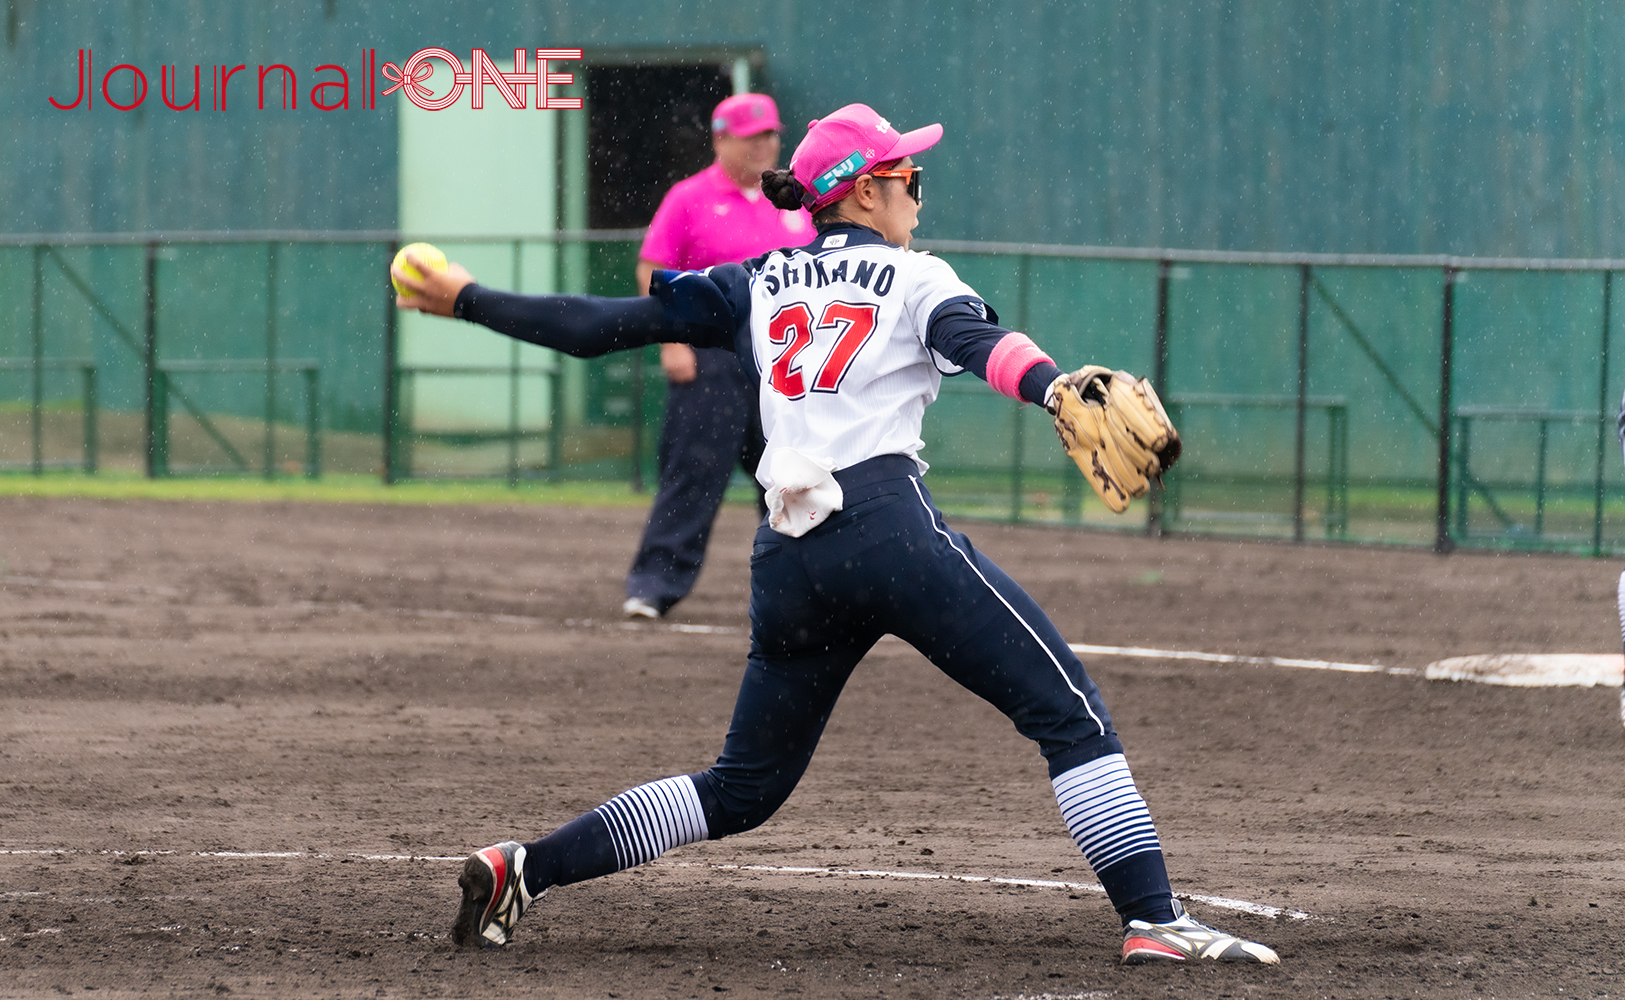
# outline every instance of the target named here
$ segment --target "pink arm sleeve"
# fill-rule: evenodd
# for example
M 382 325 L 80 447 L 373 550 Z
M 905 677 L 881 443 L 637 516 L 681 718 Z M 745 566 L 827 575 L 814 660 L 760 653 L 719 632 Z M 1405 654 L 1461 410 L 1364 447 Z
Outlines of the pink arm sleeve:
M 1042 362 L 1055 362 L 1023 333 L 1011 332 L 999 340 L 990 354 L 986 370 L 988 383 L 995 391 L 1019 401 L 1024 401 L 1020 393 L 1020 385 L 1022 378 L 1033 366 Z

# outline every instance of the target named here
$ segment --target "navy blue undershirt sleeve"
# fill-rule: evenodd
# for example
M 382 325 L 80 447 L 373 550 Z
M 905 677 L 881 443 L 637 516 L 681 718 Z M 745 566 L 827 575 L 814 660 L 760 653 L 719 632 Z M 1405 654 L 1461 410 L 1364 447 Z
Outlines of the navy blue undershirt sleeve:
M 1020 391 L 1024 399 L 1042 406 L 1044 403 L 1048 388 L 1063 372 L 1051 362 L 1040 361 L 1027 371 L 1023 376 L 1020 383 Z
M 713 329 L 728 342 L 715 344 L 734 350 L 743 369 L 753 385 L 759 385 L 760 377 L 750 340 L 749 321 L 751 308 L 750 285 L 751 276 L 765 257 L 742 264 L 721 264 L 699 271 L 656 270 L 651 279 L 650 294 L 661 302 L 668 318 Z
M 927 326 L 927 346 L 960 367 L 985 380 L 987 363 L 995 345 L 1011 331 L 998 325 L 998 317 L 990 305 L 975 297 L 963 296 L 944 301 L 933 310 Z
M 668 317 L 676 321 L 711 327 L 724 332 L 731 345 L 735 332 L 748 325 L 750 309 L 749 272 L 740 264 L 722 264 L 699 271 L 657 270 L 652 274 L 649 295 L 661 302 Z
M 961 297 L 945 301 L 934 310 L 928 324 L 927 345 L 953 363 L 985 380 L 987 365 L 993 349 L 1002 338 L 1012 331 L 997 325 L 998 315 L 980 299 Z M 1042 405 L 1047 388 L 1062 371 L 1050 362 L 1039 362 L 1026 372 L 1020 383 L 1020 393 L 1025 400 Z
M 454 305 L 454 315 L 522 341 L 562 351 L 572 356 L 586 358 L 660 342 L 680 342 L 702 347 L 733 347 L 732 331 L 671 318 L 659 300 L 648 297 L 618 298 L 578 295 L 527 295 L 505 292 L 472 284 L 461 290 Z

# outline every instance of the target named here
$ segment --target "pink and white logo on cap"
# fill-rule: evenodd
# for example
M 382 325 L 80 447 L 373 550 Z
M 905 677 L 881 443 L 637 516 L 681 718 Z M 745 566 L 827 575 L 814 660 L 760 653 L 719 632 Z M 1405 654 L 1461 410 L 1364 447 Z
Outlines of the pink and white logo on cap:
M 791 160 L 791 173 L 807 192 L 802 201 L 811 212 L 836 202 L 850 191 L 857 176 L 885 162 L 898 160 L 930 148 L 942 137 L 942 125 L 934 124 L 901 134 L 884 118 L 867 105 L 854 103 L 846 106 L 823 118 L 809 122 L 808 133 L 798 146 Z
M 746 93 L 732 96 L 720 102 L 713 112 L 711 125 L 713 134 L 728 134 L 743 137 L 770 130 L 783 131 L 775 102 L 765 94 Z

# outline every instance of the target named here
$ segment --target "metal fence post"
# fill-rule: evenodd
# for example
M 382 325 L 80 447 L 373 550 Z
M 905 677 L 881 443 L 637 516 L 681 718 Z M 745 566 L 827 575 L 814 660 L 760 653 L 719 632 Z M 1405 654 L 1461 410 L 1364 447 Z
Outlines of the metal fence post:
M 276 363 L 278 353 L 276 311 L 276 284 L 278 259 L 277 244 L 273 241 L 267 243 L 266 308 L 266 374 L 264 407 L 263 474 L 266 479 L 274 478 L 276 470 L 275 463 L 275 435 Z
M 1168 346 L 1169 283 L 1172 269 L 1172 260 L 1162 259 L 1158 263 L 1154 334 L 1152 384 L 1159 396 L 1166 400 L 1168 396 L 1167 380 Z M 1160 481 L 1151 487 L 1148 498 L 1146 534 L 1154 539 L 1162 536 L 1164 529 L 1164 489 Z
M 83 444 L 82 467 L 85 474 L 94 474 L 97 470 L 97 419 L 96 415 L 97 399 L 96 369 L 94 364 L 82 365 L 84 410 L 83 425 Z
M 1596 557 L 1602 555 L 1602 529 L 1605 479 L 1604 475 L 1605 459 L 1608 449 L 1609 405 L 1608 390 L 1610 355 L 1611 297 L 1612 271 L 1603 271 L 1601 336 L 1599 354 L 1598 406 L 1597 415 L 1597 443 L 1595 460 L 1594 505 L 1592 553 Z
M 32 370 L 31 375 L 31 470 L 34 475 L 41 475 L 43 471 L 43 431 L 42 427 L 44 338 L 43 333 L 43 282 L 42 267 L 43 245 L 35 244 L 32 257 L 32 308 L 31 341 Z
M 516 339 L 510 346 L 509 397 L 507 454 L 507 485 L 511 488 L 517 488 L 519 478 L 520 402 L 521 381 L 520 376 L 520 350 L 519 343 Z
M 1457 272 L 1454 266 L 1446 265 L 1443 269 L 1442 311 L 1440 341 L 1439 427 L 1437 478 L 1436 527 L 1434 551 L 1441 554 L 1452 552 L 1456 544 L 1449 529 L 1450 497 L 1449 493 L 1452 425 L 1452 384 L 1454 288 Z
M 1010 522 L 1015 523 L 1022 520 L 1024 496 L 1024 435 L 1023 404 L 1018 401 L 1012 412 Z M 1018 258 L 1018 293 L 1015 326 L 1024 332 L 1028 330 L 1028 314 L 1030 279 L 1030 254 L 1021 254 Z
M 398 481 L 397 458 L 397 427 L 399 400 L 399 386 L 397 369 L 398 343 L 397 312 L 392 284 L 385 285 L 385 328 L 382 415 L 382 477 L 384 485 L 393 485 Z M 386 245 L 387 259 L 392 262 L 400 247 L 399 240 L 391 240 Z
M 149 478 L 167 477 L 169 473 L 168 396 L 168 374 L 161 370 L 153 370 L 151 382 L 152 401 L 151 406 L 151 435 L 149 449 Z
M 156 478 L 165 472 L 160 468 L 167 465 L 167 456 L 159 456 L 157 403 L 160 386 L 158 382 L 161 376 L 157 369 L 157 331 L 156 327 L 157 307 L 156 275 L 158 256 L 158 242 L 147 241 L 145 257 L 145 312 L 143 356 L 145 393 L 144 405 L 144 443 L 146 472 L 147 478 Z
M 320 416 L 319 369 L 313 366 L 306 368 L 303 372 L 306 384 L 306 437 L 305 476 L 310 479 L 317 479 L 320 475 L 321 458 L 320 449 Z
M 1304 512 L 1306 465 L 1306 436 L 1309 330 L 1309 291 L 1311 279 L 1311 268 L 1309 264 L 1300 264 L 1299 271 L 1298 357 L 1295 426 L 1293 523 L 1293 536 L 1295 543 L 1304 541 Z
M 510 344 L 510 353 L 507 476 L 507 485 L 511 488 L 517 488 L 519 475 L 520 403 L 520 365 L 521 357 L 519 341 L 513 340 Z M 514 240 L 512 248 L 512 269 L 511 273 L 513 290 L 518 294 L 522 289 L 522 278 L 521 267 L 523 243 L 519 240 Z
M 397 435 L 395 441 L 396 467 L 397 481 L 404 481 L 413 477 L 415 466 L 415 419 L 414 402 L 420 369 L 403 365 L 396 371 L 397 401 Z
M 1543 417 L 1537 421 L 1538 433 L 1536 483 L 1536 502 L 1534 524 L 1534 533 L 1537 539 L 1543 534 L 1546 484 L 1546 471 L 1549 431 L 1549 421 Z
M 1450 433 L 1455 434 L 1454 443 L 1455 494 L 1456 499 L 1455 514 L 1455 532 L 1453 538 L 1457 540 L 1466 540 L 1469 532 L 1470 470 L 1470 457 L 1472 445 L 1472 430 L 1473 420 L 1469 415 L 1453 419 Z
M 1022 518 L 1024 484 L 1023 479 L 1024 449 L 1024 439 L 1022 431 L 1022 416 L 1021 407 L 1019 403 L 1012 409 L 1010 486 L 1010 499 L 1009 520 L 1013 523 L 1018 523 Z
M 553 367 L 548 377 L 549 397 L 548 458 L 548 481 L 558 481 L 562 478 L 564 428 L 563 422 L 565 409 L 562 394 L 564 390 L 564 365 L 562 356 L 554 356 Z

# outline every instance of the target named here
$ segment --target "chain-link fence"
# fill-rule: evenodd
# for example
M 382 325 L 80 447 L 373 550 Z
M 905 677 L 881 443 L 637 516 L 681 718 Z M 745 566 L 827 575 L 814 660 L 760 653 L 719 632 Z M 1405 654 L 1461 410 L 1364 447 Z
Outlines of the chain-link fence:
M 1613 272 L 1625 262 L 1217 253 L 926 241 L 998 310 L 1003 324 L 1029 333 L 1066 367 L 1093 361 L 1151 376 L 1185 436 L 1185 454 L 1161 492 L 1121 517 L 1105 511 L 1055 444 L 1046 414 L 995 395 L 973 377 L 948 379 L 924 426 L 934 495 L 949 512 L 1004 519 L 1119 528 L 1425 545 L 1559 549 L 1599 553 L 1625 550 L 1625 497 L 1611 424 L 1623 380 L 1609 368 L 1620 333 L 1611 308 Z M 429 476 L 650 481 L 664 385 L 653 350 L 582 362 L 466 326 L 395 311 L 384 271 L 399 241 L 396 233 L 255 233 L 12 238 L 0 243 L 0 467 L 28 472 L 133 468 L 149 475 L 370 473 L 392 481 Z M 513 239 L 437 237 L 487 285 L 520 290 L 631 294 L 638 233 L 613 230 Z

